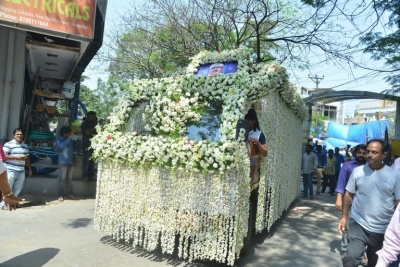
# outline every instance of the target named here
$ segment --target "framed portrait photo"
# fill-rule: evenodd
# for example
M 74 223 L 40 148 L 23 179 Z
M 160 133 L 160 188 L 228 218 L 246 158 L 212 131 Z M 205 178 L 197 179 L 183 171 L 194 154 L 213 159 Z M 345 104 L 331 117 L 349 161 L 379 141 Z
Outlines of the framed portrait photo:
M 238 63 L 237 61 L 233 61 L 231 62 L 216 62 L 216 63 L 200 65 L 196 74 L 199 76 L 212 77 L 221 74 L 227 74 L 234 73 L 237 71 Z

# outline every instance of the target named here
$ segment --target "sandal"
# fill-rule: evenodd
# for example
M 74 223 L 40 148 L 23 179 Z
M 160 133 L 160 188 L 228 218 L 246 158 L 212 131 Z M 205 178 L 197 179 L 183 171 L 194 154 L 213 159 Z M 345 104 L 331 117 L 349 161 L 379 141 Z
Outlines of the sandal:
M 64 199 L 61 195 L 58 199 L 58 201 L 63 202 L 64 200 Z
M 76 197 L 72 195 L 67 196 L 67 198 L 71 200 L 76 200 Z

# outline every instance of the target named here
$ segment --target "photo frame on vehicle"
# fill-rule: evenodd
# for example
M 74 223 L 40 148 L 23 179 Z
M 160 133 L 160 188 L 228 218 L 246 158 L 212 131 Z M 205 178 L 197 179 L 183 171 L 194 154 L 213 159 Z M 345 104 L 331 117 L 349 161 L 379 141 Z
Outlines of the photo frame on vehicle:
M 210 64 L 208 64 L 200 65 L 196 74 L 199 76 L 212 77 L 221 74 L 226 74 L 235 73 L 237 70 L 238 66 L 238 62 L 236 61 L 232 61 L 230 62 L 217 62 Z

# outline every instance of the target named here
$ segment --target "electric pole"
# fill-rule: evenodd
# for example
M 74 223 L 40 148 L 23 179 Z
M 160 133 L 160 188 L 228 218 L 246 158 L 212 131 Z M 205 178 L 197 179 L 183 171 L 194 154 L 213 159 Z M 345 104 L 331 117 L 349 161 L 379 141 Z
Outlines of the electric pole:
M 315 75 L 314 77 L 310 75 L 307 77 L 310 78 L 316 85 L 316 90 L 318 90 L 318 86 L 320 82 L 320 80 L 324 79 L 324 74 L 322 77 L 318 77 L 318 75 Z
M 320 77 L 317 76 L 319 75 L 315 75 L 314 77 L 309 74 L 308 78 L 312 80 L 316 85 L 316 91 L 318 90 L 318 86 L 320 82 L 320 80 L 324 79 L 324 76 Z M 315 123 L 315 130 L 317 136 L 318 134 L 318 114 L 319 108 L 320 107 L 316 106 L 316 110 Z M 311 117 L 310 119 L 310 127 L 311 125 Z M 310 113 L 310 117 L 312 116 Z

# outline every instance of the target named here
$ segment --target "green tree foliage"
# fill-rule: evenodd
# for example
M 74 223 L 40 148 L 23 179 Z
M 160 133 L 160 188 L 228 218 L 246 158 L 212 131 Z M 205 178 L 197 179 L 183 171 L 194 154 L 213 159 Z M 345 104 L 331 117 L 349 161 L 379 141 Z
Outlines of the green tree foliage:
M 322 134 L 325 129 L 325 121 L 329 121 L 330 120 L 329 116 L 323 116 L 322 114 L 318 113 L 313 113 L 312 116 L 311 125 L 311 129 L 310 134 L 315 137 L 317 137 L 319 133 L 320 134 L 322 135 Z
M 149 0 L 142 6 L 134 6 L 123 17 L 121 23 L 117 23 L 112 32 L 107 45 L 109 49 L 105 50 L 100 54 L 100 58 L 108 62 L 112 82 L 116 83 L 123 90 L 127 84 L 135 78 L 143 78 L 160 77 L 166 72 L 186 67 L 190 58 L 203 50 L 212 50 L 216 51 L 236 48 L 242 45 L 250 47 L 254 50 L 254 62 L 265 62 L 276 60 L 288 66 L 293 65 L 300 66 L 308 63 L 308 56 L 317 50 L 325 54 L 326 58 L 348 58 L 349 48 L 342 44 L 344 35 L 341 26 L 328 19 L 337 11 L 336 1 L 306 1 L 306 2 L 287 0 L 228 0 L 224 1 L 208 0 Z
M 400 92 L 400 76 L 397 74 L 400 69 L 400 58 L 399 54 L 400 46 L 400 1 L 382 0 L 378 0 L 374 2 L 374 9 L 381 14 L 386 13 L 390 14 L 388 22 L 386 25 L 388 30 L 391 29 L 392 31 L 388 33 L 374 32 L 369 32 L 362 40 L 367 46 L 364 51 L 371 54 L 374 59 L 379 60 L 384 59 L 391 69 L 387 71 L 388 75 L 386 79 L 389 84 L 392 85 L 394 92 Z
M 120 91 L 116 85 L 110 82 L 106 82 L 99 78 L 97 82 L 97 89 L 91 89 L 86 86 L 81 84 L 80 99 L 83 104 L 84 104 L 88 111 L 92 110 L 96 112 L 98 117 L 99 121 L 106 121 L 107 117 L 111 114 L 114 108 L 118 103 L 120 98 L 124 97 L 125 93 Z M 82 81 L 86 78 L 84 77 L 80 80 Z

